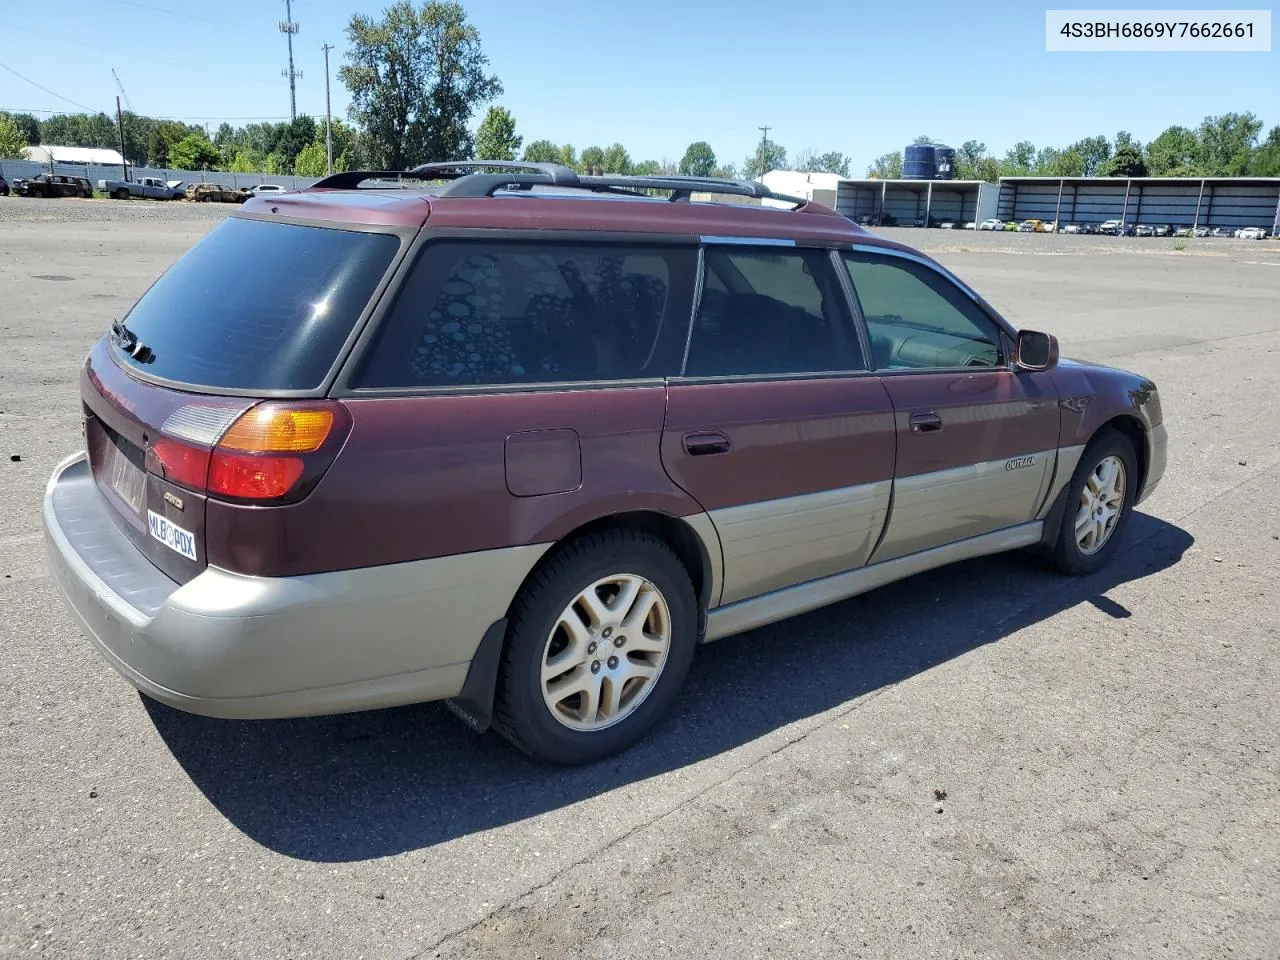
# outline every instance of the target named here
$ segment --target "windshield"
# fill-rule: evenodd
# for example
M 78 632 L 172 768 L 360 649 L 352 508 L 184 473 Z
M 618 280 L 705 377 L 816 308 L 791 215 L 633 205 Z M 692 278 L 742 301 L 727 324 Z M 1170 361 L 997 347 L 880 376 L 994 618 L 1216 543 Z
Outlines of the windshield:
M 160 278 L 126 317 L 127 328 L 149 351 L 130 354 L 117 349 L 116 356 L 131 367 L 168 380 L 200 386 L 245 390 L 310 389 L 320 385 L 399 247 L 397 236 L 233 218 L 222 222 Z

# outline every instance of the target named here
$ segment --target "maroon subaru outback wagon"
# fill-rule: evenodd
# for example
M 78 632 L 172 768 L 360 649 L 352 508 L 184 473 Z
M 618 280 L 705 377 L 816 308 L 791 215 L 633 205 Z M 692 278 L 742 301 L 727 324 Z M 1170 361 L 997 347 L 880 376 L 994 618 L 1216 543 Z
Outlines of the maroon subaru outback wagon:
M 448 163 L 395 172 L 341 173 L 306 191 L 248 201 L 163 275 L 91 351 L 81 379 L 85 449 L 56 468 L 43 506 L 53 572 L 86 634 L 115 668 L 151 698 L 215 717 L 264 718 L 330 713 L 445 698 L 477 730 L 493 725 L 525 751 L 555 762 L 584 762 L 629 746 L 671 708 L 699 642 L 737 634 L 963 558 L 1038 545 L 1067 573 L 1094 571 L 1114 554 L 1134 505 L 1153 490 L 1165 467 L 1165 434 L 1155 385 L 1129 372 L 1059 360 L 1053 337 L 1015 329 L 974 291 L 926 256 L 874 236 L 820 205 L 796 201 L 773 207 L 697 201 L 705 193 L 782 200 L 755 182 L 579 176 L 560 166 Z

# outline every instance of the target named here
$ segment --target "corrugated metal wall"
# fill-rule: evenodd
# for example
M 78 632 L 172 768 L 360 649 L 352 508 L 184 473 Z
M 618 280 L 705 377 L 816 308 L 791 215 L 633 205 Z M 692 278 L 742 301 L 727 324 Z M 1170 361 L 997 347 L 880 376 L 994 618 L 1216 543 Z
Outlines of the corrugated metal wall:
M 256 173 L 233 173 L 218 171 L 189 171 L 157 169 L 146 167 L 130 167 L 130 178 L 134 180 L 144 177 L 156 177 L 166 180 L 181 180 L 187 183 L 216 183 L 237 187 L 250 187 L 263 183 L 279 184 L 289 189 L 299 189 L 317 182 L 318 178 Z M 72 164 L 56 163 L 52 172 L 61 175 L 86 177 L 96 186 L 98 180 L 122 179 L 123 173 L 119 165 Z M 0 160 L 0 175 L 11 184 L 16 177 L 29 178 L 49 171 L 49 165 L 23 160 Z
M 862 216 L 874 218 L 879 214 L 883 190 L 885 213 L 892 217 L 897 225 L 910 226 L 925 217 L 928 190 L 924 188 L 913 188 L 891 183 L 886 186 L 846 181 L 840 184 L 836 200 L 836 209 L 838 213 L 856 220 Z M 928 216 L 935 222 L 949 220 L 959 223 L 976 219 L 979 193 L 976 187 L 959 188 L 934 182 Z
M 1177 227 L 1192 226 L 1233 228 L 1256 226 L 1271 231 L 1280 201 L 1280 184 L 1244 184 L 1226 179 L 1205 180 L 1202 197 L 1200 181 L 1156 184 L 1117 179 L 1075 183 L 1068 181 L 1061 186 L 1061 223 L 1097 223 L 1123 217 L 1128 223 L 1167 224 Z M 1029 183 L 1005 180 L 1001 182 L 998 218 L 1009 220 L 1040 219 L 1052 221 L 1058 208 L 1059 182 Z

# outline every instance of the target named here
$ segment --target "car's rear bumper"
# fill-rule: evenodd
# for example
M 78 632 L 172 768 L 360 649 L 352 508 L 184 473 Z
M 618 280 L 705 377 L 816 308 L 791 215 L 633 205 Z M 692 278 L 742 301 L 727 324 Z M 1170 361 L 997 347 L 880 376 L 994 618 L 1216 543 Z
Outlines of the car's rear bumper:
M 335 713 L 453 697 L 461 691 L 474 653 L 489 625 L 504 616 L 508 603 L 546 546 L 519 547 L 377 567 L 285 578 L 250 577 L 211 567 L 182 586 L 166 577 L 119 532 L 81 454 L 64 461 L 55 471 L 46 490 L 43 513 L 51 572 L 83 630 L 112 666 L 139 689 L 158 700 L 190 712 L 226 718 L 266 718 Z

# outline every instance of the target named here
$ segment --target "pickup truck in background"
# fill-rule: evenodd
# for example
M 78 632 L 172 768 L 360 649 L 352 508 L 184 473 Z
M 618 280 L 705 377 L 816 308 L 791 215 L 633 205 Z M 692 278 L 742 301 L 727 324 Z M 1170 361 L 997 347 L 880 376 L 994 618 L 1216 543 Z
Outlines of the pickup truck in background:
M 99 190 L 106 192 L 112 199 L 125 200 L 134 197 L 166 200 L 185 199 L 185 192 L 182 188 L 183 180 L 166 181 L 151 177 L 144 177 L 137 180 L 99 180 L 97 185 Z

